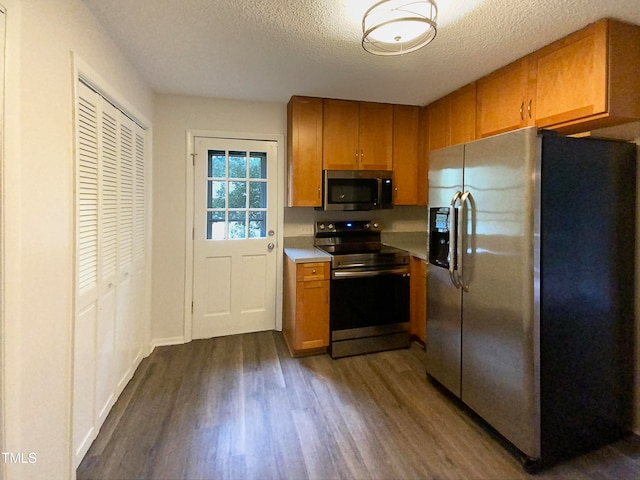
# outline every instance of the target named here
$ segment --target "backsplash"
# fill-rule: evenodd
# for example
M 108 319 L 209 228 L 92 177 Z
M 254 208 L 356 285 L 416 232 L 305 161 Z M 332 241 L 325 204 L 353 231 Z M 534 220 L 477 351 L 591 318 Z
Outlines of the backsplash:
M 375 211 L 333 212 L 318 211 L 313 208 L 291 207 L 284 209 L 284 237 L 313 236 L 314 232 L 314 223 L 323 220 L 327 221 L 334 220 L 369 220 L 382 222 L 383 232 L 426 232 L 426 206 L 397 206 L 392 209 Z

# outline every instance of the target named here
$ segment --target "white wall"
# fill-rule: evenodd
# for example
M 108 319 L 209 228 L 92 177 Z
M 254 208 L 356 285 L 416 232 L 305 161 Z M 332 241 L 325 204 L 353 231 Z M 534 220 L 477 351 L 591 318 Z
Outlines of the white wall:
M 286 103 L 262 103 L 183 96 L 157 95 L 155 99 L 154 131 L 153 212 L 153 248 L 152 255 L 154 259 L 152 279 L 152 338 L 155 344 L 181 343 L 184 339 L 184 309 L 185 281 L 184 277 L 186 248 L 185 232 L 186 226 L 186 161 L 191 161 L 187 157 L 186 143 L 187 131 L 207 131 L 286 135 Z
M 73 80 L 70 51 L 75 52 L 148 119 L 153 117 L 153 95 L 94 19 L 81 0 L 0 0 L 7 9 L 6 157 L 4 174 L 5 242 L 5 350 L 4 367 L 6 383 L 5 414 L 6 425 L 5 452 L 36 453 L 36 463 L 5 464 L 8 479 L 33 479 L 69 478 L 72 474 L 70 467 L 71 338 L 73 313 L 74 229 Z

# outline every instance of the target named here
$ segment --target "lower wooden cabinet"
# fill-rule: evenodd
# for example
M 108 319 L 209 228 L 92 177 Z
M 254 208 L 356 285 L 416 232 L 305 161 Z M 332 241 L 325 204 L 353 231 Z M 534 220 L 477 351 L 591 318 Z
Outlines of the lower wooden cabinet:
M 426 292 L 427 270 L 427 262 L 416 256 L 411 257 L 410 270 L 410 333 L 413 338 L 419 340 L 424 346 L 426 339 L 426 309 L 427 305 Z
M 329 344 L 329 292 L 330 266 L 329 262 L 303 263 L 297 263 L 285 256 L 284 283 L 283 332 L 289 349 L 293 356 L 320 353 L 324 352 Z

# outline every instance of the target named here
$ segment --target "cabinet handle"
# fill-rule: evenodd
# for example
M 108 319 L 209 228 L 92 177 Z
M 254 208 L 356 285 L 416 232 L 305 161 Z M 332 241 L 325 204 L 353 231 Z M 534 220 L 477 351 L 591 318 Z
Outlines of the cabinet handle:
M 527 107 L 529 119 L 533 118 L 532 117 L 532 113 L 531 111 L 532 105 L 532 99 L 530 99 Z
M 524 100 L 521 104 L 520 111 L 519 109 L 521 120 L 524 120 L 524 114 L 523 116 L 524 108 Z

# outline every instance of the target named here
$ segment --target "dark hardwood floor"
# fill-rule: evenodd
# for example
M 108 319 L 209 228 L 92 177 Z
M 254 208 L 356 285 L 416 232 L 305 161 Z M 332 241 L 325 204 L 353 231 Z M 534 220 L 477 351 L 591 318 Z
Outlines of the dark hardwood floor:
M 640 439 L 636 436 L 555 466 L 531 477 L 523 471 L 517 459 L 468 415 L 425 379 L 423 350 L 415 344 L 412 348 L 333 360 L 327 355 L 291 359 L 280 332 L 264 332 L 190 342 L 184 345 L 158 348 L 143 362 L 111 412 L 95 441 L 77 471 L 77 479 L 261 479 L 485 479 L 489 480 L 514 479 L 640 479 Z

